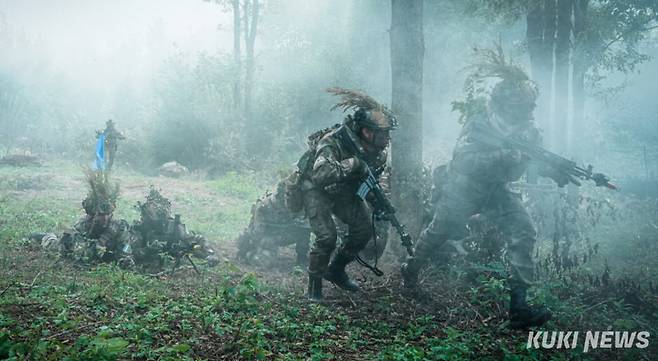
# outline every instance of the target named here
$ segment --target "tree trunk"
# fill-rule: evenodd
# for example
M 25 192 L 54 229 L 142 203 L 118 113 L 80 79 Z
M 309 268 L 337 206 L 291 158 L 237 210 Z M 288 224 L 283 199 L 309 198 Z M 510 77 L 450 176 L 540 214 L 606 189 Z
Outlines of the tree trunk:
M 250 14 L 250 19 L 245 21 L 245 34 L 246 64 L 246 76 L 244 85 L 245 89 L 244 100 L 245 110 L 245 114 L 248 119 L 250 119 L 253 93 L 253 81 L 255 62 L 254 55 L 254 51 L 259 11 L 259 4 L 258 0 L 253 0 L 250 13 L 248 13 L 249 1 L 245 0 L 245 19 L 247 19 Z
M 235 111 L 239 113 L 241 106 L 241 90 L 240 84 L 241 62 L 241 28 L 240 5 L 240 0 L 233 0 L 232 2 L 234 21 L 234 45 L 233 49 L 234 61 L 236 72 L 233 87 L 233 106 Z
M 588 67 L 588 63 L 586 47 L 587 45 L 584 33 L 586 25 L 585 22 L 589 0 L 575 0 L 573 5 L 574 17 L 574 47 L 572 59 L 573 65 L 572 79 L 573 105 L 573 109 L 572 120 L 568 143 L 570 151 L 574 151 L 578 154 L 581 154 L 581 149 L 574 144 L 577 135 L 584 133 L 584 116 L 585 98 L 584 83 L 585 73 Z
M 553 85 L 554 52 L 556 20 L 556 0 L 546 0 L 533 3 L 526 16 L 526 38 L 529 54 L 532 79 L 536 82 L 539 89 L 539 95 L 537 101 L 537 107 L 534 113 L 536 121 L 543 131 L 544 143 L 549 144 L 552 138 L 552 129 L 551 112 Z M 536 183 L 538 178 L 537 169 L 534 165 L 528 169 L 527 178 L 528 183 Z
M 418 234 L 420 230 L 420 183 L 422 171 L 422 110 L 424 46 L 422 16 L 423 12 L 423 1 L 409 0 L 391 0 L 391 9 L 390 47 L 392 83 L 392 111 L 396 114 L 399 121 L 399 129 L 392 133 L 392 185 L 397 203 L 400 208 L 402 221 L 408 225 L 411 235 Z
M 526 18 L 527 27 L 526 30 L 526 38 L 530 60 L 531 72 L 533 78 L 536 78 L 540 71 L 544 71 L 541 68 L 541 62 L 543 38 L 543 28 L 542 24 L 543 20 L 543 10 L 541 4 L 537 3 L 528 11 Z
M 543 32 L 543 10 L 540 3 L 535 3 L 533 7 L 529 9 L 526 19 L 527 26 L 526 31 L 526 39 L 530 61 L 531 73 L 532 79 L 537 83 L 540 90 L 538 105 L 542 103 L 543 98 L 547 96 L 543 93 L 545 84 L 543 85 L 540 84 L 540 79 L 543 80 L 541 74 L 545 77 L 546 70 L 541 58 L 542 54 Z M 527 176 L 527 181 L 533 184 L 537 182 L 537 171 L 536 167 L 532 166 L 528 169 Z M 542 109 L 538 109 L 535 115 L 536 121 L 543 126 L 546 122 L 545 117 L 545 111 Z
M 243 9 L 243 20 L 245 53 L 245 77 L 243 85 L 244 89 L 243 108 L 243 114 L 246 127 L 246 147 L 249 152 L 253 153 L 258 150 L 260 125 L 255 124 L 256 118 L 253 114 L 252 110 L 253 98 L 253 89 L 255 62 L 254 53 L 255 43 L 259 12 L 259 0 L 244 0 Z
M 540 95 L 535 113 L 538 121 L 544 132 L 544 144 L 550 144 L 553 138 L 553 129 L 554 131 L 552 112 L 553 90 L 554 54 L 556 25 L 556 0 L 544 0 L 542 3 L 542 17 L 541 21 L 542 31 L 542 41 L 537 58 L 537 74 L 532 73 L 539 87 Z
M 558 8 L 555 54 L 555 99 L 554 118 L 553 149 L 559 151 L 566 149 L 568 136 L 568 125 L 569 89 L 570 47 L 571 27 L 572 4 L 573 0 L 557 0 Z

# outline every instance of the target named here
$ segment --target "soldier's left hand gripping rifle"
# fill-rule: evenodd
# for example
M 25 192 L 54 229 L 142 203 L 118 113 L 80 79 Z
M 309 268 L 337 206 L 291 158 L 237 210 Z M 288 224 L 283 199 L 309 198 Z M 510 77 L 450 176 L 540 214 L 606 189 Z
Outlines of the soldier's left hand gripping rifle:
M 402 245 L 406 248 L 408 254 L 412 257 L 414 256 L 413 244 L 411 236 L 407 232 L 404 225 L 399 222 L 396 215 L 396 210 L 389 200 L 371 169 L 366 164 L 366 177 L 357 192 L 357 196 L 365 200 L 369 193 L 372 196 L 368 200 L 371 204 L 376 215 L 379 219 L 388 220 L 396 230 L 400 237 Z M 355 156 L 365 164 L 365 151 L 359 142 L 356 135 L 347 126 L 343 126 L 337 133 Z
M 580 166 L 575 162 L 545 149 L 540 146 L 532 144 L 510 137 L 506 137 L 490 129 L 480 127 L 476 129 L 480 139 L 493 144 L 504 144 L 525 154 L 532 159 L 548 166 L 557 172 L 566 175 L 569 182 L 579 186 L 581 185 L 579 180 L 589 180 L 594 181 L 595 185 L 599 187 L 605 187 L 612 190 L 619 190 L 618 186 L 610 182 L 610 178 L 602 173 L 593 173 L 593 165 L 589 165 L 585 168 Z

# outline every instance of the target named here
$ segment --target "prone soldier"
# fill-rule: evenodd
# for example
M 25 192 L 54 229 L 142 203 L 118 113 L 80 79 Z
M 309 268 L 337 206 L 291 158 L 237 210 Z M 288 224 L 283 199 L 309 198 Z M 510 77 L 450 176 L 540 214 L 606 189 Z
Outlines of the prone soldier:
M 191 256 L 206 260 L 209 266 L 217 265 L 219 260 L 214 250 L 208 246 L 208 242 L 203 236 L 187 230 L 185 224 L 181 223 L 179 215 L 171 216 L 171 202 L 152 186 L 144 203 L 138 202 L 136 207 L 140 212 L 140 219 L 134 223 L 130 230 L 134 237 L 133 252 L 136 263 L 143 267 L 162 267 L 165 261 L 164 256 L 171 258 L 177 267 L 183 257 L 189 259 L 193 266 L 196 267 L 189 257 Z
M 119 184 L 111 184 L 107 174 L 100 171 L 86 170 L 86 179 L 89 189 L 86 198 L 82 201 L 82 206 L 86 214 L 70 229 L 66 231 L 59 237 L 52 233 L 34 233 L 30 235 L 30 239 L 39 241 L 44 249 L 58 251 L 63 258 L 70 259 L 86 264 L 91 264 L 105 262 L 117 262 L 122 268 L 132 268 L 134 264 L 131 247 L 132 239 L 128 223 L 124 220 L 116 220 L 112 218 L 119 192 Z

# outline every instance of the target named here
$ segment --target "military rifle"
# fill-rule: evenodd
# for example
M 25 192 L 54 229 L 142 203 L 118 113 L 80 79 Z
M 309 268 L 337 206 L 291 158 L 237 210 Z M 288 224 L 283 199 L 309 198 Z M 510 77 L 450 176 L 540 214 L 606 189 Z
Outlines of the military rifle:
M 168 251 L 176 260 L 172 269 L 172 274 L 180 264 L 182 258 L 185 257 L 190 263 L 197 274 L 201 274 L 190 256 L 196 245 L 195 242 L 190 242 L 185 236 L 181 230 L 182 223 L 181 225 L 180 215 L 176 213 L 174 220 L 174 239 L 169 241 L 167 245 Z
M 596 186 L 603 186 L 613 190 L 619 190 L 618 186 L 610 182 L 610 178 L 602 173 L 593 173 L 593 165 L 589 165 L 585 168 L 580 166 L 575 162 L 547 150 L 537 145 L 532 144 L 507 136 L 507 137 L 488 127 L 478 125 L 475 129 L 476 138 L 494 145 L 498 145 L 502 144 L 517 150 L 534 160 L 547 165 L 559 172 L 568 176 L 569 181 L 579 186 L 582 184 L 577 179 L 586 180 L 593 180 Z
M 381 219 L 389 221 L 396 230 L 400 237 L 402 245 L 405 247 L 409 256 L 413 257 L 414 253 L 412 239 L 406 230 L 404 225 L 400 223 L 396 216 L 396 210 L 384 192 L 377 179 L 370 168 L 365 161 L 366 154 L 357 137 L 351 129 L 347 126 L 343 125 L 336 134 L 356 157 L 366 165 L 366 177 L 358 189 L 356 194 L 365 201 L 368 194 L 372 194 L 372 198 L 369 200 L 377 217 Z

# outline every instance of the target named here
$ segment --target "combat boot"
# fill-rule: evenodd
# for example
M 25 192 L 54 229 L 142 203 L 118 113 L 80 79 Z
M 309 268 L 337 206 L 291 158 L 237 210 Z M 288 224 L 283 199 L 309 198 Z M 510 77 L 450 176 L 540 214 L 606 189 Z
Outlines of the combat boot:
M 345 271 L 346 266 L 355 259 L 355 256 L 339 251 L 334 257 L 324 275 L 324 278 L 342 289 L 353 292 L 358 291 L 360 288 L 358 284 L 351 280 Z
M 527 290 L 525 287 L 512 287 L 511 294 L 509 314 L 510 318 L 510 328 L 515 329 L 525 329 L 531 327 L 541 326 L 551 319 L 552 315 L 550 311 L 543 307 L 533 307 L 528 305 L 526 301 L 526 296 Z
M 327 254 L 309 253 L 309 262 L 308 273 L 309 277 L 308 288 L 308 301 L 316 303 L 322 302 L 323 298 L 322 293 L 322 276 L 326 270 L 329 259 L 329 255 Z
M 322 276 L 318 274 L 312 273 L 309 272 L 308 289 L 308 301 L 315 303 L 319 303 L 323 301 L 322 290 Z

